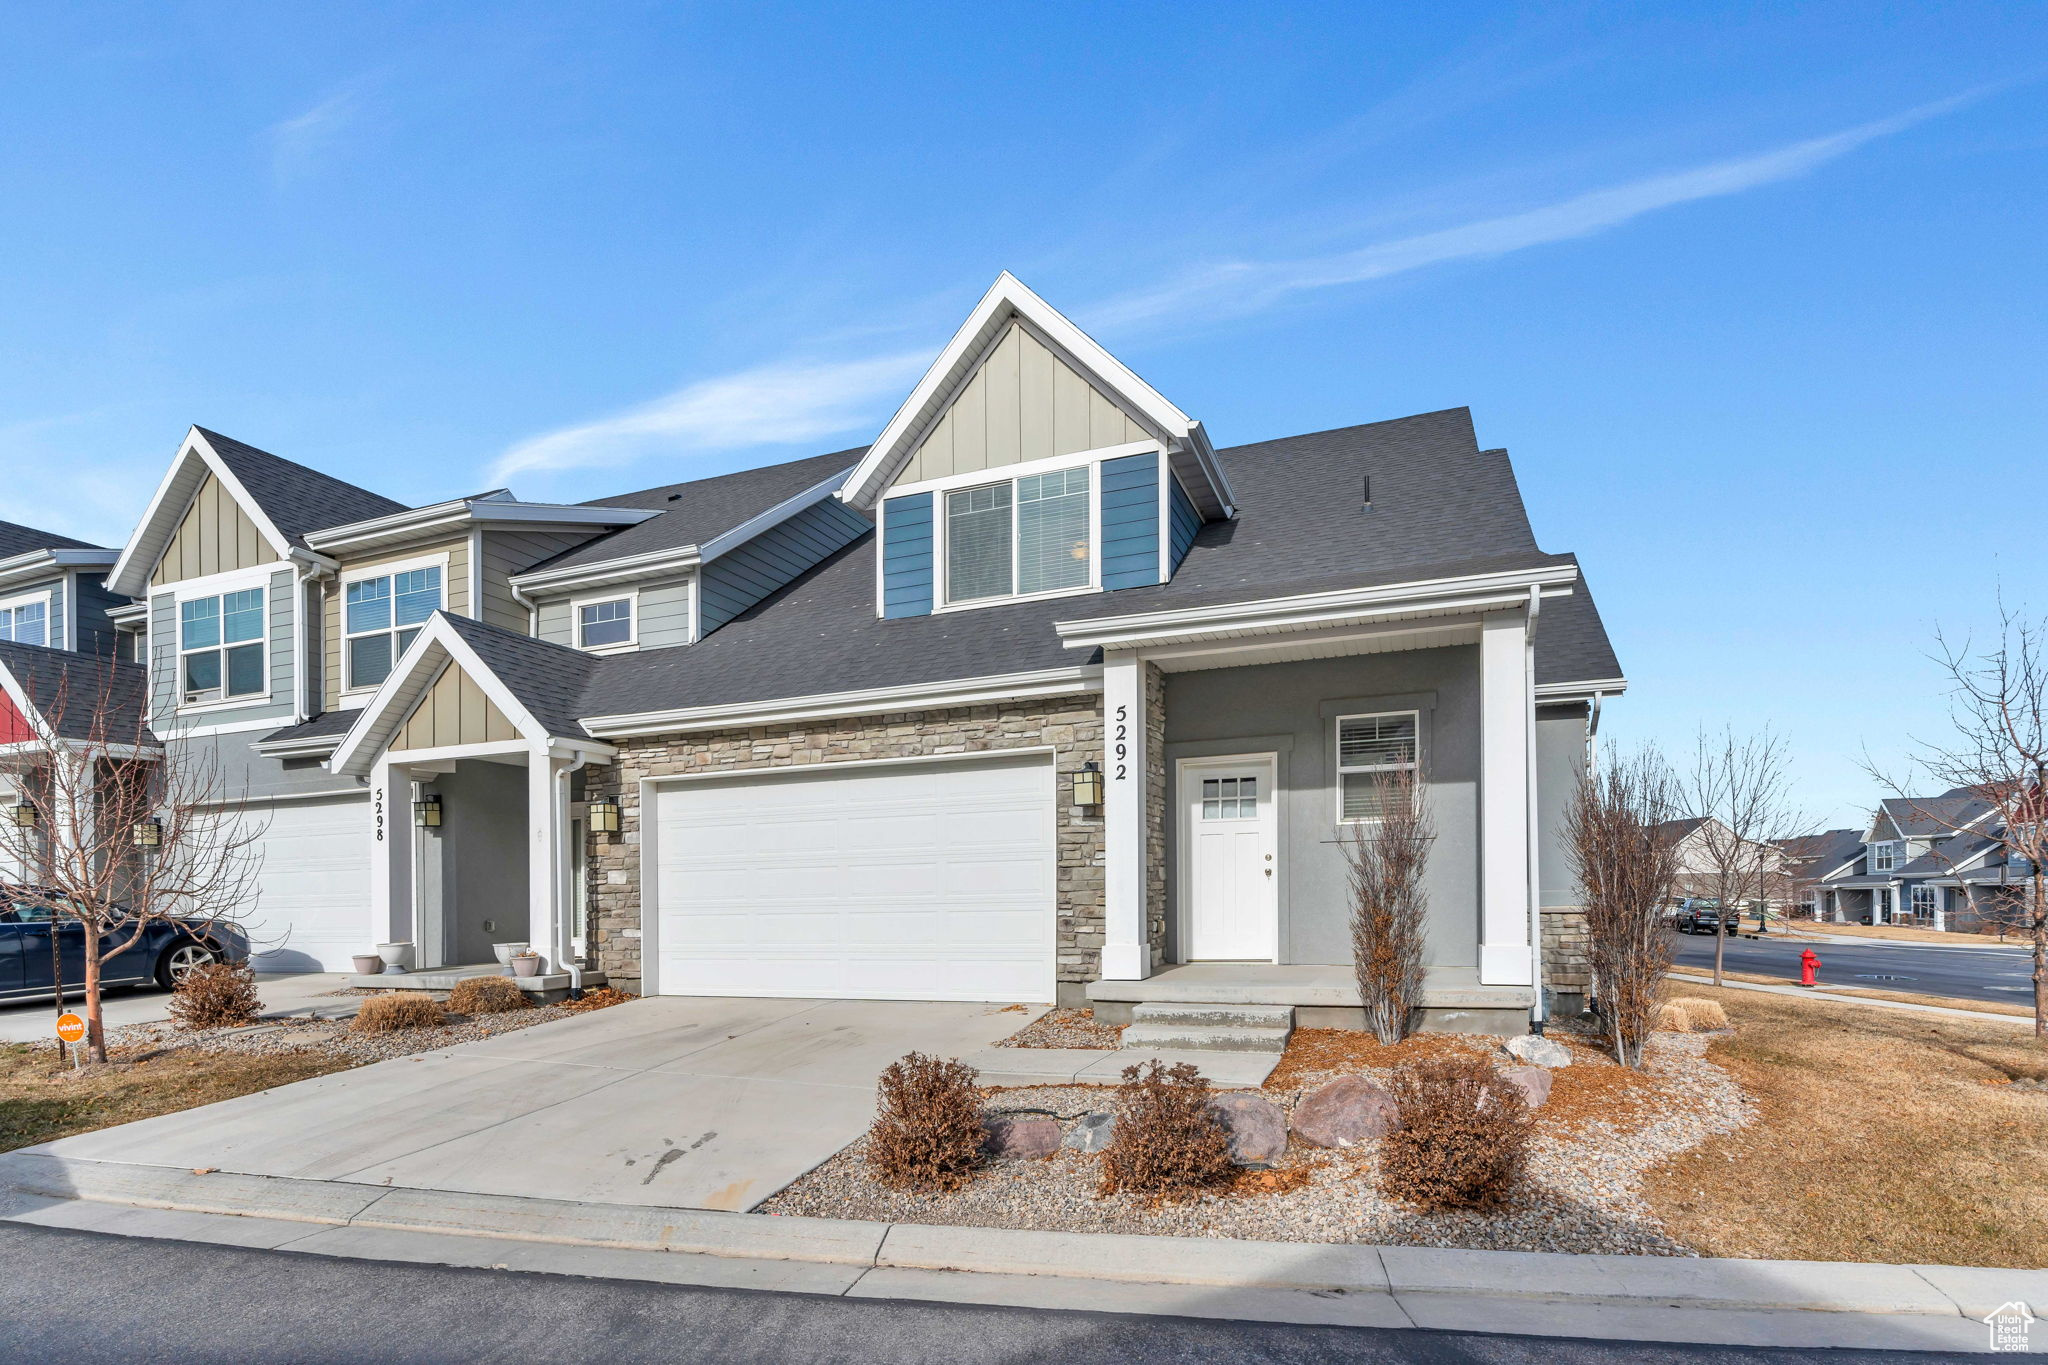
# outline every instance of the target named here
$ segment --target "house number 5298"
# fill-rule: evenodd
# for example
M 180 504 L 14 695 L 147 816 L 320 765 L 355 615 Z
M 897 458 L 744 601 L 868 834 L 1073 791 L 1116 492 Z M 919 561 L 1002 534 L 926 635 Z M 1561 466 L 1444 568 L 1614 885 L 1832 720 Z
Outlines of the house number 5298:
M 1129 752 L 1128 707 L 1120 704 L 1116 709 L 1113 737 L 1113 780 L 1121 782 L 1127 780 L 1127 760 Z

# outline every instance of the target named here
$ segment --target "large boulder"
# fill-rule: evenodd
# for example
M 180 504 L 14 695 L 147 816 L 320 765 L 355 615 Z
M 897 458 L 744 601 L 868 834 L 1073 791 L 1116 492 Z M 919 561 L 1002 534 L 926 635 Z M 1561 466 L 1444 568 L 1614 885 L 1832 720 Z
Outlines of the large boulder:
M 1050 1117 L 1026 1116 L 997 1116 L 985 1120 L 986 1138 L 984 1149 L 990 1157 L 1000 1160 L 1038 1159 L 1050 1156 L 1060 1148 L 1062 1135 L 1059 1121 Z
M 1065 1148 L 1087 1154 L 1097 1154 L 1107 1149 L 1113 1140 L 1115 1125 L 1115 1114 L 1103 1111 L 1087 1113 L 1068 1130 L 1061 1144 Z
M 1535 1034 L 1526 1034 L 1511 1039 L 1503 1046 L 1506 1052 L 1522 1063 L 1549 1068 L 1563 1067 L 1571 1065 L 1571 1055 L 1569 1049 L 1555 1040 Z
M 1398 1109 L 1392 1094 L 1384 1087 L 1363 1076 L 1340 1076 L 1306 1095 L 1296 1104 L 1292 1119 L 1292 1131 L 1308 1143 L 1325 1148 L 1345 1148 L 1382 1137 L 1398 1125 Z
M 1502 1069 L 1499 1073 L 1503 1081 L 1521 1092 L 1528 1108 L 1532 1110 L 1542 1107 L 1549 1097 L 1554 1082 L 1551 1070 L 1541 1066 L 1521 1065 Z
M 1278 1107 L 1256 1094 L 1233 1092 L 1212 1097 L 1206 1104 L 1207 1111 L 1226 1129 L 1231 1159 L 1238 1165 L 1262 1165 L 1277 1161 L 1285 1152 L 1288 1132 L 1286 1119 Z

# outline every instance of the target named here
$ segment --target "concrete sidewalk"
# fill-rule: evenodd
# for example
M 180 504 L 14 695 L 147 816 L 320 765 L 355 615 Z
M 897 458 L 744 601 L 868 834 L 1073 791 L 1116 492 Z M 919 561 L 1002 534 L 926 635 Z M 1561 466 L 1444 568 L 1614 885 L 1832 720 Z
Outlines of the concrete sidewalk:
M 301 1016 L 346 1017 L 360 1007 L 361 997 L 341 997 L 330 994 L 346 985 L 346 974 L 332 973 L 257 974 L 256 981 L 265 1017 Z M 102 998 L 103 1017 L 108 1027 L 167 1021 L 171 992 L 152 987 L 109 989 Z M 39 1042 L 54 1039 L 55 1002 L 43 1000 L 0 1006 L 0 1042 Z M 66 1008 L 83 1012 L 78 989 L 71 990 Z
M 1061 1233 L 888 1224 L 498 1197 L 66 1159 L 43 1149 L 0 1155 L 0 1218 L 25 1224 L 338 1256 L 820 1294 L 1274 1321 L 1765 1346 L 1824 1346 L 1981 1353 L 1990 1343 L 1982 1318 L 2012 1301 L 2048 1306 L 2048 1272 L 1941 1267 L 1573 1255 Z
M 2008 1015 L 1832 993 L 1822 989 L 1725 980 L 1717 989 L 1742 990 L 1839 1003 L 1928 1014 L 1962 1020 L 2009 1024 L 2032 1029 L 2032 1016 Z M 1667 971 L 1668 979 L 1694 985 L 1714 986 L 1711 977 L 1671 969 Z

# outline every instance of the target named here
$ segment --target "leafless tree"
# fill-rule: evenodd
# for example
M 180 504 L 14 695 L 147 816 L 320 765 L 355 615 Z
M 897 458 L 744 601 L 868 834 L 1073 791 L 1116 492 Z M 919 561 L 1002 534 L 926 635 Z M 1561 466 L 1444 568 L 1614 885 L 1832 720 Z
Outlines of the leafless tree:
M 1996 639 L 1979 649 L 1966 639 L 1958 644 L 1937 630 L 1934 657 L 1950 684 L 1950 735 L 1941 741 L 1921 741 L 1911 761 L 1919 776 L 1938 788 L 1971 793 L 1992 808 L 1988 819 L 1963 820 L 1955 803 L 1930 803 L 1918 813 L 1956 833 L 1975 832 L 1996 840 L 2008 865 L 2020 873 L 2006 889 L 2012 917 L 2031 939 L 2036 1040 L 2048 1047 L 2048 619 L 2035 619 L 2009 607 L 2000 596 Z M 1874 768 L 1873 775 L 1901 796 L 1902 786 Z
M 1348 861 L 1351 902 L 1350 924 L 1356 977 L 1368 1024 L 1382 1044 L 1395 1044 L 1407 1035 L 1421 994 L 1427 896 L 1422 883 L 1435 830 L 1422 785 L 1411 768 L 1389 772 L 1379 789 L 1381 812 L 1378 820 L 1340 825 L 1340 841 Z
M 259 869 L 261 828 L 228 793 L 210 748 L 161 745 L 150 732 L 136 677 L 138 666 L 79 655 L 54 664 L 34 700 L 28 738 L 0 750 L 0 777 L 35 808 L 35 822 L 0 821 L 0 848 L 41 888 L 53 914 L 53 930 L 76 923 L 83 935 L 83 992 L 88 1031 L 86 1046 L 95 1062 L 107 1061 L 100 983 L 107 963 L 134 949 L 148 924 L 174 918 L 188 920 L 202 937 L 220 917 L 244 905 Z M 138 838 L 138 827 L 148 825 L 153 838 L 146 848 Z
M 1793 809 L 1790 797 L 1789 748 L 1783 737 L 1768 730 L 1740 737 L 1728 726 L 1717 737 L 1703 730 L 1697 736 L 1692 766 L 1684 786 L 1684 799 L 1692 815 L 1703 818 L 1691 879 L 1701 892 L 1717 900 L 1722 918 L 1733 914 L 1738 925 L 1743 906 L 1754 902 L 1759 906 L 1760 928 L 1765 926 L 1772 896 L 1784 893 L 1786 855 L 1776 839 L 1807 834 L 1805 818 Z M 1713 984 L 1722 986 L 1726 932 L 1715 933 Z
M 1666 764 L 1653 750 L 1630 756 L 1613 756 L 1583 779 L 1567 816 L 1566 838 L 1583 893 L 1594 990 L 1615 1057 L 1626 1066 L 1641 1067 L 1643 1046 L 1654 1024 L 1662 982 L 1670 963 L 1672 942 L 1663 917 L 1676 875 L 1676 847 L 1662 826 L 1679 810 L 1677 783 Z

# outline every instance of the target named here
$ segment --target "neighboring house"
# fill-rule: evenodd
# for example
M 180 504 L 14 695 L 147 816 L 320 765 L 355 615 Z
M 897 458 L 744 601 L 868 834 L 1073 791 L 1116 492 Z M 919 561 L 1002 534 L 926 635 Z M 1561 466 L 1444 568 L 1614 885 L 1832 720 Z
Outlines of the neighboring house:
M 410 943 L 421 966 L 488 960 L 494 942 L 533 941 L 551 964 L 649 993 L 1091 1002 L 1113 1018 L 1142 1000 L 1254 999 L 1354 1014 L 1343 837 L 1375 818 L 1400 772 L 1418 771 L 1435 820 L 1424 1005 L 1451 1027 L 1524 1028 L 1541 981 L 1576 992 L 1583 965 L 1561 961 L 1577 903 L 1561 833 L 1602 699 L 1626 687 L 1575 559 L 1537 547 L 1505 451 L 1480 449 L 1462 408 L 1216 451 L 1202 427 L 1013 278 L 1001 276 L 870 447 L 569 506 L 525 504 L 502 492 L 414 510 L 195 428 L 113 575 L 113 588 L 146 597 L 157 734 L 239 764 L 272 831 L 256 933 L 283 941 L 269 962 L 332 967 L 378 943 Z
M 1827 895 L 1825 884 L 1832 878 L 1851 875 L 1861 868 L 1865 850 L 1863 830 L 1846 828 L 1776 840 L 1785 855 L 1785 885 L 1792 904 L 1803 916 L 1818 919 L 1832 919 L 1826 903 Z
M 1863 831 L 1832 831 L 1828 837 L 1847 834 L 1816 861 L 1812 892 L 1818 918 L 1836 923 L 1907 924 L 1937 929 L 1975 930 L 1996 923 L 2007 900 L 2028 875 L 2028 865 L 2005 857 L 1995 808 L 1965 788 L 1938 796 L 1889 798 L 1881 802 Z

